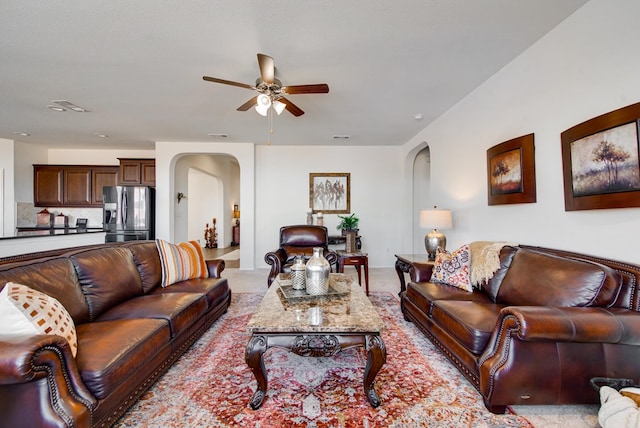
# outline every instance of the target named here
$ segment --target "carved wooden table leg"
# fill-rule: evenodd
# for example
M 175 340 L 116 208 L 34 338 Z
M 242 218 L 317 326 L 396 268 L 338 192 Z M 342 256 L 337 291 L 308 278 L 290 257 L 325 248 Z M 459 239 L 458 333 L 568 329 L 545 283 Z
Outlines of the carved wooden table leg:
M 399 279 L 400 285 L 400 292 L 397 294 L 401 295 L 406 289 L 405 276 L 404 274 L 410 272 L 411 264 L 407 262 L 407 261 L 398 257 L 395 263 L 395 269 Z
M 250 402 L 250 407 L 254 410 L 258 409 L 262 404 L 266 395 L 267 385 L 267 375 L 264 363 L 263 355 L 267 348 L 267 338 L 263 336 L 252 336 L 247 346 L 245 353 L 245 360 L 255 377 L 257 382 L 257 388 Z
M 365 338 L 366 342 L 365 346 L 368 354 L 367 364 L 366 365 L 364 375 L 364 392 L 371 406 L 375 408 L 380 405 L 380 400 L 374 388 L 374 381 L 377 374 L 386 361 L 386 349 L 384 343 L 379 335 L 367 335 Z
M 364 393 L 372 407 L 378 407 L 381 402 L 374 388 L 374 379 L 386 361 L 386 350 L 380 334 L 257 334 L 251 337 L 247 346 L 245 354 L 246 363 L 252 371 L 257 381 L 257 388 L 250 402 L 250 406 L 254 411 L 261 406 L 265 398 L 268 381 L 263 356 L 265 351 L 272 347 L 282 348 L 301 356 L 318 357 L 332 357 L 344 349 L 358 346 L 363 347 L 367 350 L 368 356 L 367 362 L 364 372 Z

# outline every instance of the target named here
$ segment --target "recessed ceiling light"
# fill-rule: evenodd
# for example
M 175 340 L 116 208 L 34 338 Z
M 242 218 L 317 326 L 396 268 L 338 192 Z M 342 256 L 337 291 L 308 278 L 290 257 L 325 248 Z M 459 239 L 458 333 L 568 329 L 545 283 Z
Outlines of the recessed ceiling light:
M 100 133 L 94 133 L 93 135 L 100 138 L 108 138 L 108 135 Z
M 214 138 L 228 138 L 228 134 L 220 133 L 219 134 L 213 133 L 209 133 L 208 136 L 210 136 Z
M 48 108 L 53 111 L 60 112 L 65 112 L 66 110 L 66 109 L 60 106 L 52 105 L 47 105 L 47 109 Z
M 423 120 L 424 116 L 422 113 L 419 113 L 414 115 L 414 119 L 417 121 Z
M 27 137 L 31 135 L 30 134 L 25 132 L 19 132 L 17 131 L 13 133 L 16 135 Z
M 333 135 L 332 138 L 335 139 L 340 139 L 347 140 L 351 138 L 351 135 L 348 135 L 344 134 L 342 135 Z

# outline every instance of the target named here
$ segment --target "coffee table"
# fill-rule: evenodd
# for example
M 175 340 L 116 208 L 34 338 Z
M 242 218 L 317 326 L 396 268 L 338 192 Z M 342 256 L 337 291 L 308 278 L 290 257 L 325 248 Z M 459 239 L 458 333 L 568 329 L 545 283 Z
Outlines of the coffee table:
M 261 406 L 265 398 L 268 382 L 263 356 L 268 349 L 274 347 L 284 348 L 300 356 L 321 357 L 330 357 L 347 348 L 362 347 L 367 351 L 367 361 L 364 371 L 364 392 L 371 406 L 376 407 L 380 405 L 380 400 L 374 388 L 374 380 L 377 374 L 386 361 L 386 349 L 380 334 L 384 329 L 384 323 L 358 283 L 347 274 L 331 273 L 329 279 L 331 288 L 330 293 L 324 296 L 294 296 L 289 292 L 282 293 L 279 276 L 271 285 L 246 328 L 252 334 L 245 351 L 245 360 L 257 380 L 257 388 L 250 402 L 250 407 L 255 410 Z

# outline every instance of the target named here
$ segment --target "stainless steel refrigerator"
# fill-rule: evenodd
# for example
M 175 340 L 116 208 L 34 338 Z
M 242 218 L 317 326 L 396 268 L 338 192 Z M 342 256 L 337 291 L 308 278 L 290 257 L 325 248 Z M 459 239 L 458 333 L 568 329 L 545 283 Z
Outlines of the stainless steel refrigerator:
M 153 240 L 155 236 L 155 189 L 150 187 L 136 186 L 104 186 L 103 191 L 103 225 L 106 232 L 106 242 L 138 240 Z

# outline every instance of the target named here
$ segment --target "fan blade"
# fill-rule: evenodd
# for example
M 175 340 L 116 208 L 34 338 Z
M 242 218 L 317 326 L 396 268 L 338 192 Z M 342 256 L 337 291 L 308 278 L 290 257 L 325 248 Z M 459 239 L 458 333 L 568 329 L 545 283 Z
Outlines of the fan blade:
M 266 83 L 270 84 L 274 84 L 275 73 L 275 69 L 274 62 L 273 58 L 267 55 L 261 54 L 257 54 L 260 71 L 262 80 Z
M 252 107 L 256 105 L 257 105 L 257 96 L 252 98 L 251 99 L 236 109 L 239 111 L 246 111 L 250 109 Z
M 298 107 L 286 98 L 283 97 L 279 99 L 279 101 L 285 104 L 285 108 L 296 117 L 300 116 L 304 114 L 304 111 Z
M 216 78 L 207 76 L 203 76 L 203 80 L 218 83 L 230 85 L 248 89 L 255 89 L 255 87 L 250 85 L 232 81 Z
M 309 85 L 302 85 L 286 86 L 282 87 L 283 91 L 288 94 L 304 94 L 325 93 L 329 93 L 329 88 L 327 84 L 311 84 Z

